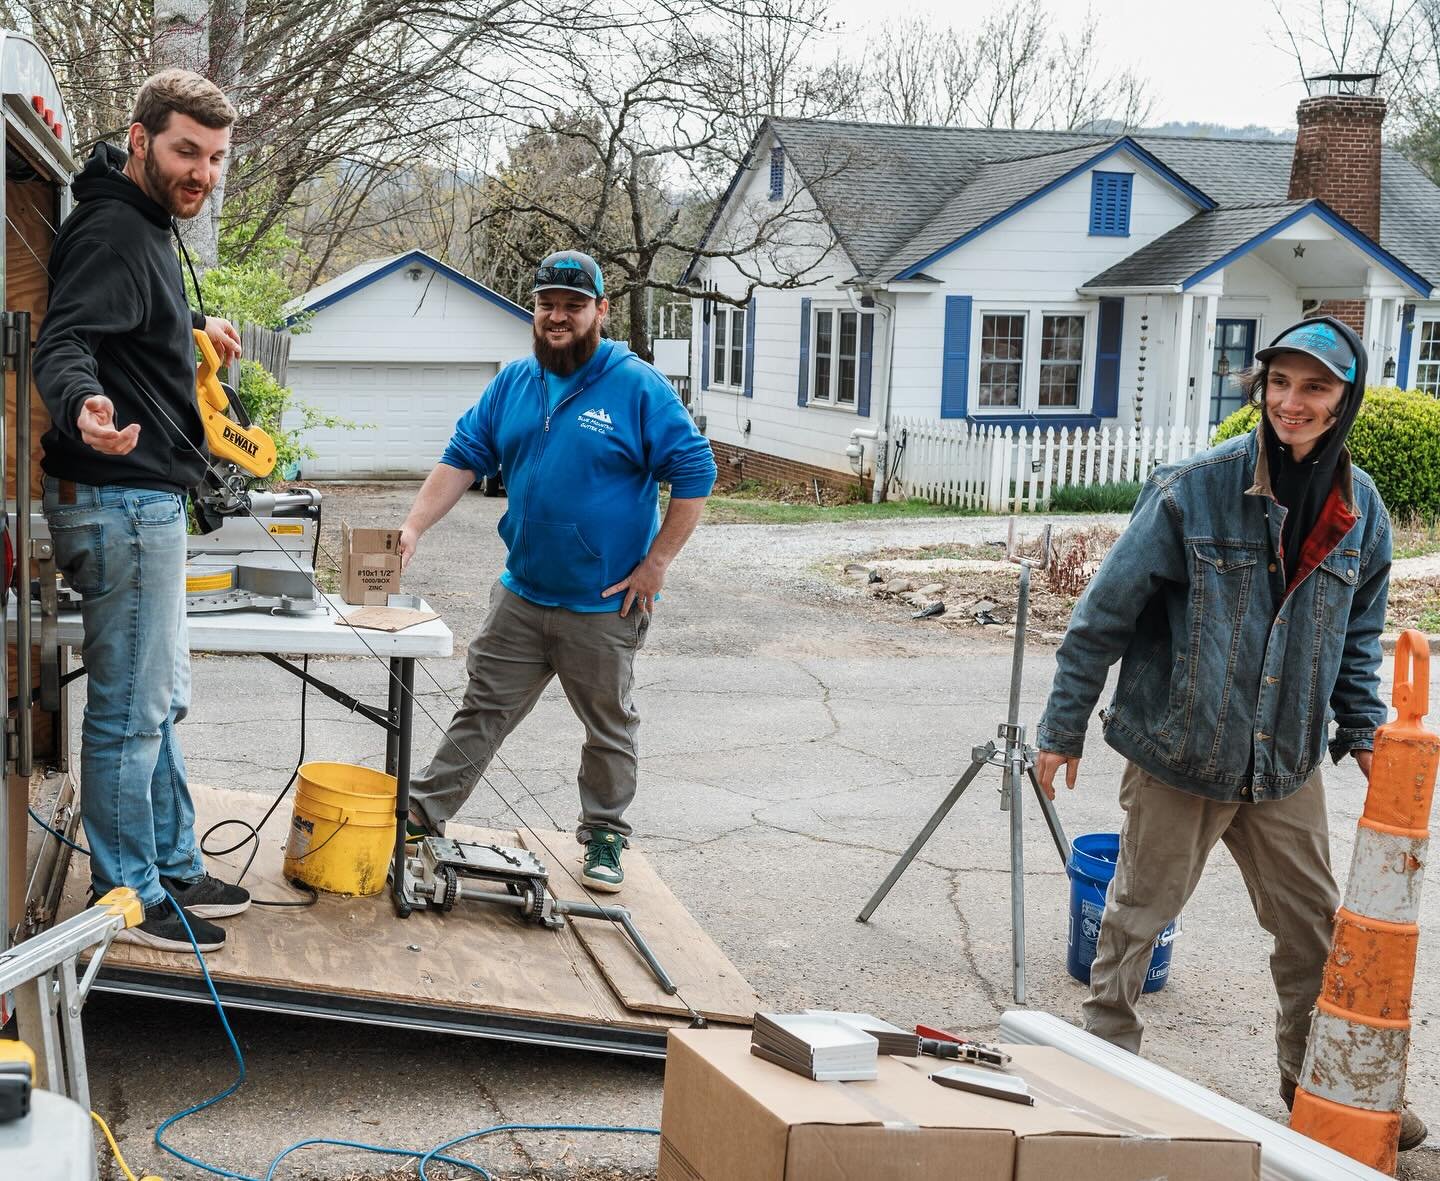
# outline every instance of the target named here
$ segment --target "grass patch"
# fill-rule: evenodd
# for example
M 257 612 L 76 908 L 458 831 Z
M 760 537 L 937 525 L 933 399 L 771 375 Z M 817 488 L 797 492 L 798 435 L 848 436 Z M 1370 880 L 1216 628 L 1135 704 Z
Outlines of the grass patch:
M 1140 482 L 1109 482 L 1089 485 L 1068 485 L 1052 490 L 1049 511 L 1059 513 L 1069 512 L 1080 513 L 1128 513 L 1133 509 L 1141 489 Z
M 827 505 L 783 502 L 713 494 L 707 503 L 703 521 L 710 524 L 800 524 L 946 516 L 970 516 L 985 515 L 982 511 L 936 505 L 922 500 L 890 501 L 879 504 L 858 502 Z
M 1425 520 L 1412 515 L 1394 522 L 1393 555 L 1395 559 L 1430 556 L 1440 553 L 1440 518 Z
M 1392 632 L 1407 628 L 1416 628 L 1427 633 L 1440 633 L 1440 576 L 1416 580 L 1391 580 L 1385 630 Z

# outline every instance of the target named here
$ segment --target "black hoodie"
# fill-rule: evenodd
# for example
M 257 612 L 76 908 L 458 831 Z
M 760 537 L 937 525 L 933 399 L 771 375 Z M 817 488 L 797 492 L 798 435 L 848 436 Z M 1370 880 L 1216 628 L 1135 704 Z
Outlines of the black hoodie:
M 1367 352 L 1358 335 L 1347 325 L 1332 316 L 1315 318 L 1336 330 L 1350 346 L 1356 358 L 1355 378 L 1347 387 L 1333 424 L 1303 461 L 1295 461 L 1288 447 L 1280 441 L 1270 422 L 1268 412 L 1262 412 L 1261 436 L 1266 449 L 1272 491 L 1277 502 L 1287 509 L 1282 530 L 1282 546 L 1287 582 L 1293 579 L 1299 565 L 1305 541 L 1316 524 L 1334 483 L 1339 460 L 1363 400 L 1368 364 Z
M 173 217 L 124 174 L 125 152 L 102 142 L 71 186 L 78 206 L 57 233 L 50 257 L 51 296 L 35 347 L 35 380 L 53 424 L 43 437 L 43 469 L 52 477 L 93 485 L 120 485 L 183 492 L 198 483 L 204 470 L 205 440 L 196 400 L 196 353 L 191 329 L 203 326 L 203 318 L 189 310 L 173 238 Z M 86 397 L 107 395 L 115 406 L 117 430 L 137 422 L 141 429 L 136 447 L 127 455 L 103 454 L 81 441 L 76 422 Z

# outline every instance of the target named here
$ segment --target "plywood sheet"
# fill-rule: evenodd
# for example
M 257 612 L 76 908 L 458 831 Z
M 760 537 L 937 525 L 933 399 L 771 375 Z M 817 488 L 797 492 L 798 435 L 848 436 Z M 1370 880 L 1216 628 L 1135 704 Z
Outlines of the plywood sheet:
M 625 888 L 617 894 L 588 893 L 579 883 L 583 855 L 572 834 L 553 832 L 523 832 L 520 842 L 549 865 L 552 890 L 557 898 L 626 906 L 649 946 L 679 989 L 675 997 L 666 994 L 637 954 L 620 926 L 595 920 L 581 919 L 573 921 L 580 940 L 627 1009 L 687 1017 L 691 1007 L 709 1019 L 748 1025 L 761 1005 L 757 994 L 731 962 L 669 890 L 641 851 L 630 849 L 624 855 Z M 565 873 L 555 860 L 563 859 Z
M 595 940 L 630 994 L 649 1000 L 645 988 L 631 981 L 619 961 L 628 956 L 638 974 L 652 980 L 633 950 L 609 947 L 602 934 L 609 924 L 577 919 L 558 932 L 524 924 L 506 909 L 463 902 L 447 915 L 417 911 L 406 920 L 396 917 L 387 892 L 367 899 L 323 895 L 315 906 L 303 909 L 252 908 L 243 915 L 221 921 L 228 933 L 225 949 L 206 957 L 211 973 L 222 989 L 226 981 L 296 989 L 319 995 L 380 999 L 520 1016 L 569 1020 L 634 1029 L 665 1029 L 677 1023 L 665 1013 L 685 1013 L 652 984 L 653 993 L 669 1004 L 632 1011 L 622 1001 L 582 939 Z M 625 866 L 636 878 L 635 896 L 625 899 L 643 917 L 646 933 L 685 992 L 703 1002 L 706 1015 L 749 1023 L 754 994 L 638 855 L 632 854 Z M 257 899 L 297 899 L 281 873 L 289 809 L 283 804 L 261 835 L 261 849 L 243 882 Z M 257 824 L 270 800 L 265 795 L 193 786 L 199 833 L 221 819 L 236 818 Z M 199 972 L 193 956 L 116 943 L 107 954 L 107 965 L 194 976 Z M 711 1003 L 720 990 L 703 988 L 702 973 L 719 965 L 739 983 L 727 993 L 751 998 L 728 1009 Z M 82 906 L 88 889 L 88 867 L 74 857 L 60 913 L 63 918 Z M 520 845 L 515 833 L 450 824 L 452 838 Z M 248 850 L 207 860 L 211 872 L 234 881 Z M 545 841 L 558 852 L 575 848 L 573 835 Z

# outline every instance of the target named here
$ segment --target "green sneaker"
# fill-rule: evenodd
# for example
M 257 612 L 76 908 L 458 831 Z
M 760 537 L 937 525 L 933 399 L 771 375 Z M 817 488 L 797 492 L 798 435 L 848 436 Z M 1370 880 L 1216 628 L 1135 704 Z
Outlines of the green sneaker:
M 613 831 L 595 828 L 586 846 L 582 879 L 585 885 L 593 889 L 606 892 L 618 892 L 623 885 L 624 875 L 620 862 L 625 839 Z

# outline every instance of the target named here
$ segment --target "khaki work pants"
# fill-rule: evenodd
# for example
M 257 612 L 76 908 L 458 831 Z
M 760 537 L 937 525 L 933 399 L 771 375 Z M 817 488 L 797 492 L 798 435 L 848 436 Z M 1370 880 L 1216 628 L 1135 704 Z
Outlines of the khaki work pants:
M 1278 995 L 1277 1058 L 1282 1078 L 1297 1079 L 1302 1067 L 1311 1017 L 1331 943 L 1333 918 L 1341 899 L 1330 868 L 1328 823 L 1323 786 L 1318 768 L 1298 791 L 1283 799 L 1259 803 L 1211 801 L 1177 790 L 1129 763 L 1121 780 L 1120 801 L 1125 813 L 1118 864 L 1107 897 L 1083 1020 L 1086 1030 L 1131 1052 L 1139 1052 L 1144 1026 L 1136 1011 L 1155 939 L 1188 902 L 1216 840 L 1223 840 L 1240 869 L 1261 927 L 1275 938 L 1269 965 Z
M 462 700 L 427 770 L 411 782 L 410 811 L 431 832 L 439 832 L 470 796 L 503 741 L 532 709 L 553 677 L 558 677 L 569 703 L 586 730 L 578 777 L 580 800 L 578 840 L 588 842 L 592 826 L 609 829 L 628 837 L 632 829 L 623 817 L 636 792 L 639 717 L 632 702 L 634 656 L 644 644 L 650 616 L 635 605 L 623 619 L 618 612 L 584 613 L 534 604 L 496 583 L 491 593 L 489 614 L 467 652 L 468 685 Z

